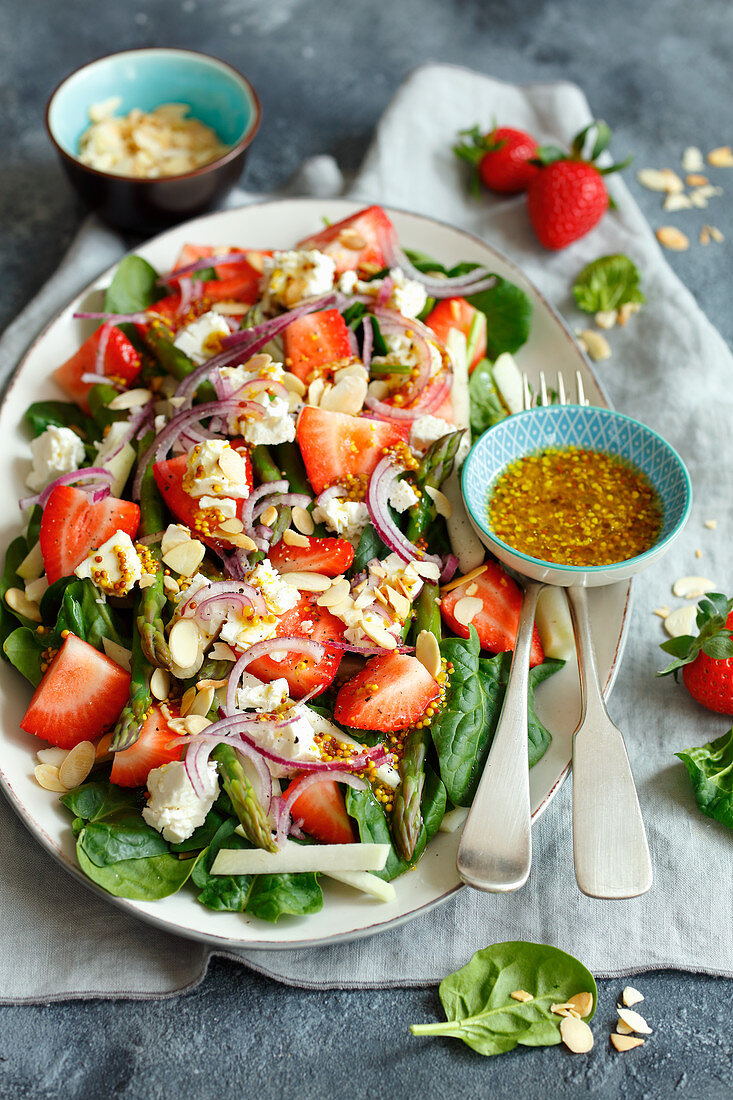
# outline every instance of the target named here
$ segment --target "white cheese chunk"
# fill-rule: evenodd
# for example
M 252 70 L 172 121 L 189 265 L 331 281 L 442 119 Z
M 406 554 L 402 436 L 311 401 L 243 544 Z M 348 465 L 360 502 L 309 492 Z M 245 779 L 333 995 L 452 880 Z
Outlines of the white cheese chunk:
M 266 310 L 276 306 L 291 308 L 303 299 L 328 293 L 333 287 L 335 275 L 335 263 L 331 257 L 317 250 L 291 251 L 275 251 L 272 256 L 263 258 L 263 303 Z
M 230 328 L 225 318 L 216 312 L 210 311 L 195 320 L 177 332 L 173 344 L 198 366 L 203 363 L 221 350 L 221 338 L 230 335 Z
M 120 596 L 125 595 L 131 590 L 142 575 L 142 566 L 140 558 L 128 534 L 122 531 L 118 531 L 97 549 L 92 549 L 84 560 L 73 570 L 78 578 L 91 578 L 95 585 L 110 595 Z
M 246 467 L 243 459 L 227 440 L 212 439 L 195 445 L 188 454 L 184 482 L 184 489 L 191 497 L 198 498 L 205 496 L 239 498 L 249 497 L 249 488 L 246 477 Z
M 61 475 L 79 469 L 84 460 L 85 454 L 84 446 L 78 435 L 69 428 L 51 425 L 33 440 L 30 445 L 33 462 L 33 468 L 26 478 L 26 485 L 35 492 L 39 492 Z
M 363 502 L 345 501 L 338 498 L 333 498 L 327 502 L 325 509 L 319 506 L 314 508 L 312 514 L 314 521 L 318 523 L 322 522 L 332 532 L 356 545 L 359 540 L 364 529 L 370 521 L 367 505 Z
M 174 761 L 150 771 L 147 781 L 150 796 L 148 804 L 141 812 L 146 823 L 163 834 L 164 839 L 171 843 L 179 843 L 189 838 L 197 828 L 203 824 L 218 795 L 219 789 L 218 773 L 215 763 L 210 761 L 204 774 L 204 797 L 200 798 L 196 793 L 186 772 L 184 762 Z

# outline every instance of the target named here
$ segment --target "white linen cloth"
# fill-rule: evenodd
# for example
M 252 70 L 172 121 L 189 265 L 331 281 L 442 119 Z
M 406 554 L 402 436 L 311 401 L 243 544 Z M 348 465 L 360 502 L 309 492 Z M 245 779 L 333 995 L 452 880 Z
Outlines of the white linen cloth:
M 670 584 L 677 576 L 705 573 L 724 591 L 733 587 L 729 550 L 733 529 L 726 497 L 733 451 L 733 361 L 727 347 L 666 263 L 651 231 L 620 177 L 610 177 L 609 188 L 618 206 L 591 234 L 561 253 L 547 253 L 536 244 L 522 198 L 468 197 L 464 169 L 450 152 L 458 130 L 478 120 L 496 119 L 529 130 L 541 140 L 564 144 L 593 117 L 581 90 L 567 83 L 511 86 L 453 66 L 429 65 L 411 74 L 384 115 L 350 196 L 413 210 L 474 232 L 511 257 L 572 324 L 580 323 L 569 288 L 584 263 L 608 253 L 625 252 L 640 266 L 647 303 L 625 328 L 610 333 L 614 355 L 597 369 L 616 407 L 640 418 L 671 440 L 690 466 L 696 497 L 692 519 L 683 537 L 662 564 L 637 578 L 632 627 L 610 712 L 625 733 L 650 840 L 656 880 L 649 895 L 626 902 L 599 902 L 578 893 L 572 867 L 570 783 L 566 784 L 534 830 L 534 864 L 529 884 L 515 896 L 485 895 L 466 889 L 444 906 L 396 930 L 340 946 L 282 952 L 231 952 L 228 956 L 286 983 L 316 988 L 434 984 L 488 943 L 519 938 L 550 943 L 576 954 L 600 977 L 668 967 L 733 976 L 733 835 L 698 812 L 683 765 L 673 757 L 674 751 L 721 735 L 728 719 L 707 713 L 691 701 L 682 687 L 654 677 L 664 658 L 657 646 L 664 636 L 652 609 L 671 600 Z M 200 943 L 178 939 L 135 921 L 86 891 L 52 861 L 2 801 L 0 805 L 2 926 L 0 933 L 0 1002 L 23 1003 L 78 997 L 161 997 L 189 989 L 204 977 L 211 951 Z M 7 332 L 0 345 L 2 380 L 6 380 L 28 342 L 59 306 L 122 253 L 121 240 L 89 218 L 58 272 Z M 333 160 L 320 156 L 307 164 L 287 193 L 336 194 L 342 182 Z M 234 205 L 263 197 L 237 193 Z M 702 526 L 706 518 L 719 520 L 715 532 Z

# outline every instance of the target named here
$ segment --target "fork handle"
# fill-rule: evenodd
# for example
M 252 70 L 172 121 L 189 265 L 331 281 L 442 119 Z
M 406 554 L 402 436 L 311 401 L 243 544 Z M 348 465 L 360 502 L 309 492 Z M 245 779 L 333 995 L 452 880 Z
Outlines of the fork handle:
M 472 887 L 485 891 L 503 893 L 514 891 L 523 886 L 529 876 L 531 863 L 531 827 L 528 750 L 528 717 L 527 706 L 530 655 L 536 605 L 543 583 L 528 582 L 525 588 L 517 636 L 502 710 L 486 765 L 464 828 L 457 856 L 457 869 L 462 880 Z

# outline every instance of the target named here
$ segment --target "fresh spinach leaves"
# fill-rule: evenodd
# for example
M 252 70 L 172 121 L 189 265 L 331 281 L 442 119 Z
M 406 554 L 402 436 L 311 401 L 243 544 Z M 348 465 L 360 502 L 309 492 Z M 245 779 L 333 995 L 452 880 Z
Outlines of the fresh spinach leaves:
M 555 947 L 523 941 L 497 943 L 475 953 L 468 964 L 444 979 L 439 988 L 439 995 L 447 1018 L 445 1023 L 411 1025 L 413 1035 L 435 1035 L 459 1038 L 478 1053 L 488 1056 L 504 1053 L 517 1047 L 557 1045 L 561 1042 L 560 1026 L 563 1018 L 551 1011 L 551 1005 L 564 1002 L 578 993 L 587 992 L 593 996 L 593 1007 L 586 1020 L 594 1014 L 597 1001 L 597 988 L 592 974 L 574 957 Z M 512 999 L 511 994 L 520 990 L 529 993 L 533 999 L 523 1002 Z
M 486 315 L 487 321 L 487 356 L 494 361 L 501 353 L 508 352 L 513 355 L 528 340 L 531 326 L 532 308 L 531 301 L 524 291 L 514 284 L 498 276 L 494 287 L 467 298 L 469 302 Z
M 34 437 L 38 436 L 50 426 L 75 428 L 79 429 L 85 442 L 90 443 L 97 439 L 98 433 L 95 422 L 73 403 L 54 400 L 33 402 L 24 414 L 24 418 Z
M 733 829 L 733 727 L 729 732 L 713 741 L 700 746 L 681 751 L 675 754 L 684 764 L 691 780 L 696 801 L 701 812 L 728 827 Z
M 577 304 L 581 310 L 590 313 L 601 311 L 617 310 L 626 303 L 644 303 L 645 298 L 639 287 L 641 275 L 635 264 L 625 254 L 614 254 L 601 257 L 587 265 L 579 274 L 573 287 L 573 293 Z
M 469 376 L 470 418 L 472 440 L 476 439 L 488 429 L 505 418 L 508 414 L 502 403 L 499 392 L 494 380 L 491 365 L 488 360 L 483 359 Z
M 136 255 L 128 255 L 120 262 L 110 285 L 105 292 L 104 301 L 104 310 L 109 313 L 124 314 L 145 310 L 166 293 L 165 289 L 157 284 L 158 274 L 148 262 Z

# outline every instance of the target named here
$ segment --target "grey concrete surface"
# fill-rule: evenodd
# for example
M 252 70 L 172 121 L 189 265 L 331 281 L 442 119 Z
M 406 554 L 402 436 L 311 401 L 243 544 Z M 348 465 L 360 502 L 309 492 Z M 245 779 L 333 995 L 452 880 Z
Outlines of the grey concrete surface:
M 408 71 L 427 60 L 456 62 L 511 81 L 570 79 L 582 85 L 596 113 L 613 125 L 615 154 L 635 153 L 635 167 L 676 165 L 688 143 L 707 148 L 731 142 L 733 10 L 728 0 L 694 4 L 680 0 L 618 0 L 613 5 L 592 0 L 248 0 L 65 0 L 0 0 L 0 259 L 3 276 L 0 298 L 0 329 L 13 317 L 57 266 L 83 215 L 54 159 L 43 128 L 43 104 L 54 85 L 76 65 L 111 50 L 144 45 L 180 45 L 212 52 L 243 69 L 261 93 L 265 118 L 242 180 L 249 189 L 265 191 L 285 181 L 307 155 L 332 152 L 346 170 L 357 168 L 379 115 Z M 160 1002 L 84 1002 L 0 1009 L 0 1096 L 12 1098 L 192 1097 L 370 1096 L 375 1095 L 665 1098 L 675 1096 L 716 1100 L 731 1096 L 731 986 L 724 980 L 677 973 L 638 976 L 656 1032 L 643 1048 L 621 1057 L 608 1048 L 615 998 L 624 982 L 602 982 L 593 1055 L 580 1058 L 554 1048 L 484 1059 L 454 1042 L 411 1038 L 408 1023 L 440 1016 L 435 990 L 312 993 L 284 988 L 223 961 L 214 963 L 203 985 L 187 996 Z M 728 342 L 733 339 L 729 245 L 701 247 L 695 243 L 702 223 L 712 222 L 733 238 L 730 194 L 705 210 L 663 215 L 659 196 L 643 190 L 628 171 L 629 184 L 653 226 L 672 222 L 689 232 L 694 246 L 669 259 Z M 468 102 L 465 123 L 477 121 Z

